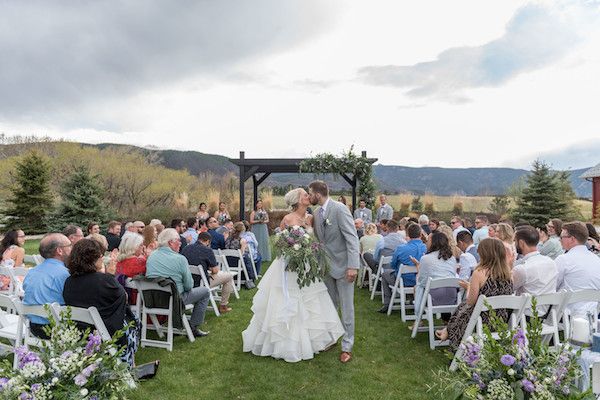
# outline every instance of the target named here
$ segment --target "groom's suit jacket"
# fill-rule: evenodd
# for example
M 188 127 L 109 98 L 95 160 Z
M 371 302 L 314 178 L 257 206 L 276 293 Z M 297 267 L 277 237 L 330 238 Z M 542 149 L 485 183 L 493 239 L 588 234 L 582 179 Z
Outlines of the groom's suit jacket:
M 351 268 L 358 269 L 360 264 L 359 257 L 359 242 L 353 219 L 347 206 L 339 202 L 330 199 L 324 214 L 322 218 L 319 208 L 314 213 L 314 224 L 315 234 L 318 240 L 323 244 L 330 261 L 330 275 L 335 279 L 341 279 L 345 274 L 347 268 Z

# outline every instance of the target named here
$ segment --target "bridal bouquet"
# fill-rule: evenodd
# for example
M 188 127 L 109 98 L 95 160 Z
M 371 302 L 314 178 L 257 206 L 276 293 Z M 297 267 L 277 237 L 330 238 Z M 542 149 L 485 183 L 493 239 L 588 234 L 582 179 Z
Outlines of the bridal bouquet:
M 43 344 L 39 352 L 33 352 L 24 347 L 17 348 L 15 356 L 18 360 L 18 369 L 14 370 L 11 362 L 5 359 L 0 366 L 0 399 L 26 399 L 31 400 L 54 399 L 86 399 L 90 400 L 111 399 L 121 399 L 126 397 L 126 392 L 136 386 L 127 363 L 121 362 L 116 341 L 122 334 L 120 330 L 110 342 L 103 342 L 100 336 L 87 329 L 84 333 L 78 329 L 75 323 L 70 320 L 70 312 L 66 311 L 63 315 L 63 320 L 59 325 L 50 317 L 50 341 Z
M 484 325 L 484 337 L 474 339 L 461 346 L 463 354 L 459 362 L 459 369 L 454 373 L 443 370 L 438 373 L 438 382 L 429 388 L 448 399 L 502 400 L 523 399 L 541 400 L 560 399 L 580 399 L 589 398 L 587 393 L 582 393 L 574 386 L 582 372 L 576 360 L 578 354 L 567 343 L 554 350 L 542 342 L 541 332 L 542 324 L 537 315 L 535 303 L 532 307 L 534 315 L 531 319 L 526 333 L 521 328 L 509 330 L 507 324 L 496 316 L 493 310 L 489 310 L 491 329 L 498 333 L 499 338 L 494 338 L 489 327 Z
M 275 251 L 276 255 L 284 257 L 287 262 L 286 270 L 298 273 L 297 282 L 300 288 L 308 286 L 313 282 L 324 279 L 328 270 L 328 261 L 324 250 L 321 244 L 308 234 L 305 229 L 299 226 L 292 226 L 292 227 L 282 230 L 276 234 Z

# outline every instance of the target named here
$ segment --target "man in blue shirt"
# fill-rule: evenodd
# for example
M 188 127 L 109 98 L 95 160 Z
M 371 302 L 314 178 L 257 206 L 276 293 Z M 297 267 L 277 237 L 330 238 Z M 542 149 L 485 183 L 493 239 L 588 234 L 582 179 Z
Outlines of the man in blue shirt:
M 26 305 L 42 305 L 55 302 L 61 305 L 65 304 L 63 297 L 63 292 L 65 280 L 70 276 L 69 272 L 64 263 L 70 254 L 72 247 L 71 241 L 64 235 L 59 233 L 51 233 L 44 236 L 40 242 L 39 249 L 40 255 L 45 258 L 45 261 L 30 270 L 26 276 L 23 283 L 24 293 L 23 303 Z M 48 324 L 47 319 L 37 316 L 30 316 L 30 329 L 33 334 L 39 337 L 48 338 L 43 329 L 44 325 Z
M 182 235 L 186 240 L 187 241 L 187 245 L 191 245 L 195 243 L 196 243 L 198 236 L 197 227 L 198 229 L 198 223 L 195 217 L 191 217 L 187 219 L 187 229 Z M 180 253 L 183 254 L 183 248 Z
M 219 225 L 218 221 L 214 217 L 210 217 L 207 221 L 208 232 L 211 236 L 211 248 L 216 250 L 217 249 L 225 249 L 225 239 L 223 235 L 217 232 Z
M 426 253 L 426 247 L 421 238 L 421 228 L 418 224 L 412 223 L 406 229 L 409 240 L 406 244 L 397 247 L 393 254 L 390 269 L 387 269 L 382 272 L 382 286 L 384 301 L 384 306 L 378 311 L 382 313 L 387 313 L 391 296 L 391 290 L 389 286 L 395 284 L 400 265 L 406 265 L 415 266 L 410 257 L 413 257 L 418 260 Z M 416 273 L 410 273 L 408 274 L 402 274 L 403 283 L 405 287 L 411 287 L 416 285 Z

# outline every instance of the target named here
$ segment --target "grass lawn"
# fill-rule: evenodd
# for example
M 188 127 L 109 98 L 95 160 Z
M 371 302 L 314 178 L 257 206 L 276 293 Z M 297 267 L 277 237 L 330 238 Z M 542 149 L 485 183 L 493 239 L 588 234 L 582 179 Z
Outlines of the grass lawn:
M 186 399 L 210 398 L 223 399 L 425 399 L 434 397 L 431 393 L 426 393 L 426 384 L 432 380 L 434 370 L 449 364 L 443 350 L 430 351 L 427 336 L 424 332 L 415 340 L 411 339 L 407 324 L 402 323 L 398 312 L 389 317 L 375 312 L 382 304 L 377 301 L 370 301 L 366 289 L 356 290 L 356 337 L 353 360 L 344 366 L 338 361 L 339 347 L 317 356 L 312 360 L 293 364 L 267 357 L 258 357 L 242 351 L 241 333 L 250 321 L 252 314 L 250 309 L 252 297 L 256 290 L 242 290 L 240 299 L 231 301 L 234 311 L 218 318 L 211 312 L 207 313 L 206 324 L 202 327 L 212 333 L 208 336 L 190 344 L 185 337 L 176 337 L 174 350 L 171 354 L 167 350 L 145 348 L 138 351 L 136 358 L 139 363 L 160 359 L 161 363 L 158 375 L 152 380 L 141 383 L 139 389 L 132 393 L 131 398 L 143 400 L 151 398 Z

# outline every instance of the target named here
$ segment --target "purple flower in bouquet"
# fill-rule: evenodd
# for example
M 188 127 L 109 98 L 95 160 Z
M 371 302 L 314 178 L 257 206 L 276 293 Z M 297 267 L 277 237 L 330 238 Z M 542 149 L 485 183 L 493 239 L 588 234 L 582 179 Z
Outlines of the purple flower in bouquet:
M 78 386 L 84 386 L 87 382 L 87 378 L 81 374 L 78 374 L 74 379 L 74 383 Z
M 9 380 L 8 378 L 3 377 L 1 378 L 0 379 L 0 390 L 4 388 L 5 387 Z
M 25 392 L 22 392 L 19 396 L 19 400 L 30 400 L 34 398 L 29 394 Z
M 526 346 L 526 336 L 524 332 L 520 327 L 516 332 L 513 337 L 513 343 L 516 343 L 519 347 L 523 347 Z
M 18 348 L 17 347 L 16 352 L 19 362 L 19 368 L 23 368 L 26 365 L 30 363 L 36 362 L 40 362 L 41 361 L 38 355 L 34 353 L 29 351 L 24 347 L 22 346 Z
M 31 390 L 34 394 L 36 392 L 42 387 L 41 384 L 36 383 L 32 385 L 31 386 Z
M 476 365 L 480 358 L 481 347 L 476 343 L 469 342 L 463 345 L 464 350 L 463 359 L 469 367 L 473 367 Z
M 524 390 L 527 392 L 531 393 L 535 391 L 535 386 L 531 381 L 527 379 L 523 379 L 521 382 Z
M 81 375 L 82 375 L 87 378 L 89 378 L 92 373 L 97 369 L 97 365 L 96 364 L 92 364 L 82 370 Z
M 513 365 L 514 364 L 516 360 L 514 356 L 507 354 L 506 354 L 502 356 L 500 360 L 502 364 L 509 367 Z
M 88 357 L 89 356 L 100 349 L 101 342 L 102 340 L 100 335 L 95 335 L 92 333 L 90 333 L 85 349 L 85 353 Z
M 289 237 L 287 238 L 287 242 L 290 246 L 291 245 L 295 244 L 295 242 L 293 238 Z
M 480 389 L 484 390 L 486 386 L 485 384 L 478 373 L 473 373 L 472 376 L 473 381 L 478 385 Z

